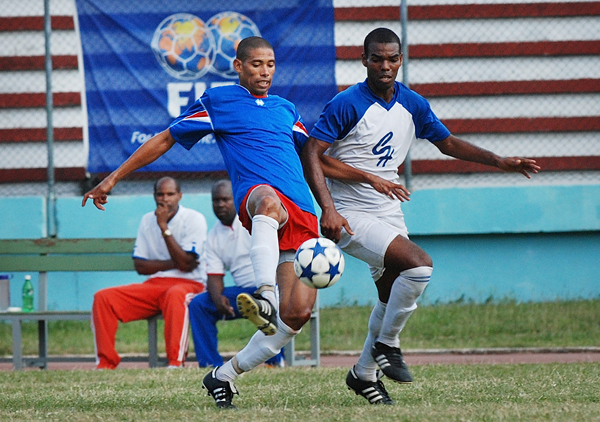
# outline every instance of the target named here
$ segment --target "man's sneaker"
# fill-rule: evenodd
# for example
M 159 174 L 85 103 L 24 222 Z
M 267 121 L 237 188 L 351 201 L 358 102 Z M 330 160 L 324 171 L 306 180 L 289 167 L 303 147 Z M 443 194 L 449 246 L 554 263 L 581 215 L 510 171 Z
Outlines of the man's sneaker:
M 217 367 L 210 372 L 204 377 L 202 385 L 204 389 L 208 390 L 208 395 L 213 397 L 218 408 L 229 409 L 236 409 L 236 406 L 232 404 L 233 394 L 239 394 L 233 383 L 219 380 L 216 376 Z
M 276 310 L 270 302 L 258 294 L 254 294 L 250 295 L 246 293 L 242 293 L 237 296 L 237 303 L 240 314 L 254 324 L 261 331 L 268 336 L 274 335 L 277 331 L 277 319 Z
M 346 383 L 349 389 L 354 391 L 356 395 L 360 395 L 367 399 L 372 404 L 394 405 L 394 401 L 389 396 L 382 381 L 378 378 L 376 382 L 360 380 L 357 376 L 353 367 L 349 372 L 346 379 Z
M 413 379 L 406 364 L 403 359 L 401 351 L 399 348 L 389 346 L 380 342 L 375 342 L 371 350 L 372 356 L 386 376 L 396 382 L 403 383 L 411 383 Z

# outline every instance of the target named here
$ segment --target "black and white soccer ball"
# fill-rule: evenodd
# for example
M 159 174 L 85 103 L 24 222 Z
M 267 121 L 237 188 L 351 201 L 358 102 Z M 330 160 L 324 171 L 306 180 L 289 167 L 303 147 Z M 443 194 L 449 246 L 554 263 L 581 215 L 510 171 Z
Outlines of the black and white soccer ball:
M 338 246 L 332 241 L 326 238 L 313 238 L 304 242 L 297 251 L 294 260 L 294 269 L 297 276 L 304 284 L 312 288 L 321 289 L 329 287 L 336 283 L 340 278 L 344 270 L 345 264 L 344 255 Z

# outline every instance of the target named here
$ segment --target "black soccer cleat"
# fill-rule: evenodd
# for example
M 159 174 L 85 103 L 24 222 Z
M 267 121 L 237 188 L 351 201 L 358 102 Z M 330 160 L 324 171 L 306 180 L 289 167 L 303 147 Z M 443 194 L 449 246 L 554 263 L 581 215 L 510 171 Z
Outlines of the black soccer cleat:
M 375 382 L 362 380 L 357 377 L 353 367 L 348 373 L 346 380 L 346 383 L 349 389 L 354 391 L 356 395 L 360 395 L 369 401 L 370 404 L 394 405 L 394 401 L 389 396 L 384 386 L 383 382 L 379 379 Z
M 239 394 L 233 383 L 219 380 L 216 376 L 217 367 L 206 375 L 203 380 L 202 387 L 208 391 L 208 395 L 213 397 L 218 408 L 225 409 L 237 409 L 236 406 L 232 404 L 233 394 Z
M 411 383 L 413 379 L 404 360 L 400 349 L 396 347 L 391 347 L 380 342 L 375 342 L 371 350 L 372 356 L 385 375 L 392 380 L 399 383 Z
M 277 315 L 276 310 L 270 302 L 258 294 L 254 294 L 250 295 L 246 293 L 242 293 L 237 296 L 237 304 L 240 314 L 254 324 L 261 331 L 268 336 L 274 335 L 277 331 Z

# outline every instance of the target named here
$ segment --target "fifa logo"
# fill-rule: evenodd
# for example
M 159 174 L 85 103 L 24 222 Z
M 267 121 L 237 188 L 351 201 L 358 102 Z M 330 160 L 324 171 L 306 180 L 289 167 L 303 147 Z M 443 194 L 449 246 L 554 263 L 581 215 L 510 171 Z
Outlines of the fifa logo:
M 236 12 L 228 11 L 214 15 L 206 23 L 196 16 L 188 13 L 178 13 L 165 18 L 158 26 L 154 33 L 151 47 L 161 67 L 170 75 L 181 80 L 197 80 L 208 72 L 230 79 L 237 79 L 237 74 L 233 68 L 237 47 L 242 39 L 252 36 L 261 36 L 260 31 L 254 22 L 244 15 Z
M 393 154 L 395 150 L 389 145 L 387 145 L 392 138 L 394 133 L 389 132 L 380 140 L 372 150 L 373 154 L 380 156 L 378 161 L 377 166 L 385 167 L 388 161 L 393 158 Z
M 168 16 L 156 28 L 151 43 L 151 47 L 160 66 L 171 76 L 184 82 L 171 82 L 167 84 L 168 103 L 167 107 L 170 117 L 176 117 L 195 99 L 199 98 L 207 88 L 206 82 L 192 82 L 209 73 L 223 77 L 230 81 L 214 82 L 210 86 L 234 84 L 237 77 L 233 64 L 239 42 L 244 38 L 261 35 L 257 25 L 245 15 L 231 11 L 217 13 L 205 22 L 195 15 L 187 13 L 179 13 Z

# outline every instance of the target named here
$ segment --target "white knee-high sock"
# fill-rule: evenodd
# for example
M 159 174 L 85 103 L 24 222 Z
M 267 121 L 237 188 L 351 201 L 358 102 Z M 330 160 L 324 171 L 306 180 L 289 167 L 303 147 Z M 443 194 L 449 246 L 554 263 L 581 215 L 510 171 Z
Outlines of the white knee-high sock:
M 399 335 L 408 320 L 410 316 L 417 307 L 416 301 L 422 294 L 430 279 L 432 272 L 432 267 L 426 266 L 422 266 L 402 271 L 393 284 L 390 295 L 387 308 L 384 316 L 379 334 L 376 340 L 392 347 L 399 347 Z
M 241 373 L 236 371 L 235 364 L 243 372 L 249 371 L 277 354 L 294 336 L 298 334 L 301 330 L 296 331 L 289 327 L 278 317 L 278 328 L 277 333 L 271 336 L 267 336 L 260 331 L 256 332 L 245 347 L 241 351 L 236 354 L 236 356 L 219 368 L 216 374 L 218 379 L 225 381 L 233 381 Z
M 380 331 L 383 318 L 385 314 L 387 305 L 380 301 L 377 302 L 371 313 L 368 326 L 369 330 L 361 354 L 357 363 L 355 366 L 355 373 L 361 380 L 376 382 L 376 375 L 377 365 L 371 354 L 371 349 Z
M 276 309 L 278 308 L 274 290 L 276 283 L 276 272 L 279 259 L 279 248 L 277 231 L 279 226 L 276 220 L 265 215 L 257 214 L 252 218 L 252 230 L 250 255 L 253 268 L 258 287 L 265 286 L 269 286 L 273 289 L 268 289 L 263 291 L 262 295 L 274 305 Z

